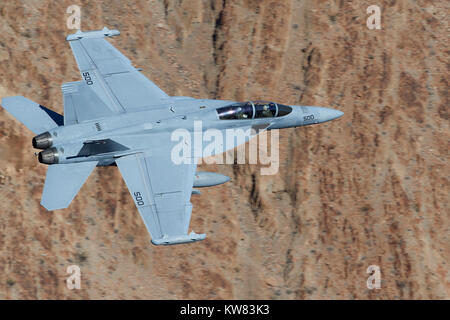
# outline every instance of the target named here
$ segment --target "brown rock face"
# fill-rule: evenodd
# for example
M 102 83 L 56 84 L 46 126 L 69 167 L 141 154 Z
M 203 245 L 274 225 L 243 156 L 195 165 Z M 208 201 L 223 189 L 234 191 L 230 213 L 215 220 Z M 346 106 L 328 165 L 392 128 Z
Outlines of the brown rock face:
M 449 118 L 448 3 L 444 1 L 380 1 L 382 30 L 368 30 L 366 9 L 373 1 L 228 0 L 130 1 L 3 1 L 0 5 L 0 97 L 22 95 L 62 113 L 61 83 L 81 79 L 65 35 L 73 32 L 66 28 L 67 6 L 78 3 L 82 9 L 81 29 L 118 28 L 123 35 L 110 40 L 168 94 L 238 100 L 267 99 L 286 104 L 332 107 L 346 112 L 343 118 L 326 124 L 280 131 L 280 169 L 277 175 L 261 176 L 259 165 L 201 165 L 200 170 L 217 171 L 232 177 L 232 183 L 206 190 L 191 199 L 194 205 L 191 226 L 195 231 L 208 233 L 205 241 L 186 246 L 154 247 L 116 167 L 96 169 L 68 209 L 48 212 L 39 205 L 46 167 L 37 163 L 31 147 L 32 134 L 0 107 L 0 299 L 156 299 L 173 298 L 204 299 L 450 299 L 449 269 Z M 66 289 L 67 267 L 75 264 L 81 267 L 81 290 Z M 366 285 L 368 266 L 377 264 L 381 270 L 381 290 L 369 290 Z

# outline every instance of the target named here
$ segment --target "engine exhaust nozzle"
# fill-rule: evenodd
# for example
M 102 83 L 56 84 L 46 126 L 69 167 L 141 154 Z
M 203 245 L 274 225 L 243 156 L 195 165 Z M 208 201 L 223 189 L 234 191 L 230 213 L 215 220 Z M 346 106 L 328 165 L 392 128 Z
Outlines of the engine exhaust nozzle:
M 53 147 L 54 148 L 47 149 L 43 151 L 39 152 L 38 157 L 39 162 L 41 163 L 50 165 L 51 164 L 57 164 L 59 159 L 58 149 L 57 151 L 57 149 Z
M 46 149 L 52 146 L 53 142 L 53 140 L 51 134 L 48 132 L 46 132 L 36 136 L 32 139 L 32 144 L 34 148 L 39 149 Z

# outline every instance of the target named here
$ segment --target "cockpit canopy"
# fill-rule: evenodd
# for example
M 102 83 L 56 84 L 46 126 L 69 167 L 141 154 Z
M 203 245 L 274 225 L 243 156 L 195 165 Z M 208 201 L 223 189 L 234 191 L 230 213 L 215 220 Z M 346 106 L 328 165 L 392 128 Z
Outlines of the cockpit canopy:
M 266 118 L 281 117 L 287 115 L 293 111 L 291 107 L 267 101 L 251 101 L 247 102 L 237 103 L 231 105 L 219 108 L 217 110 L 220 120 L 242 120 L 255 119 Z

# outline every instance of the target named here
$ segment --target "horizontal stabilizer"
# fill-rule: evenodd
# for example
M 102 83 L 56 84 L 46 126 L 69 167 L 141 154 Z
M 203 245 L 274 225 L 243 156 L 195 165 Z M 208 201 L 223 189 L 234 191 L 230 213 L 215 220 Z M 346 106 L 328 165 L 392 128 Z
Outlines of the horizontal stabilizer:
M 2 99 L 2 106 L 18 120 L 36 134 L 40 134 L 50 130 L 58 126 L 58 123 L 54 120 L 55 118 L 58 122 L 62 121 L 62 116 L 22 96 L 16 96 L 12 97 L 6 97 Z
M 42 196 L 41 205 L 45 207 L 48 210 L 62 209 L 67 208 L 93 170 L 97 166 L 97 161 L 92 161 L 88 162 L 63 164 L 55 164 L 48 167 L 46 179 Z

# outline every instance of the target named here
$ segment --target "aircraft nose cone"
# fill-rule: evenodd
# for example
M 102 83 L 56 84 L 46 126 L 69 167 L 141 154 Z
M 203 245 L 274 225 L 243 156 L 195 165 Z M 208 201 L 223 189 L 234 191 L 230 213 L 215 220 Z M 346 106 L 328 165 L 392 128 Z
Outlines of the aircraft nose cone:
M 330 108 L 320 108 L 319 112 L 320 116 L 320 122 L 324 122 L 334 120 L 344 115 L 344 113 L 338 110 L 337 110 Z

